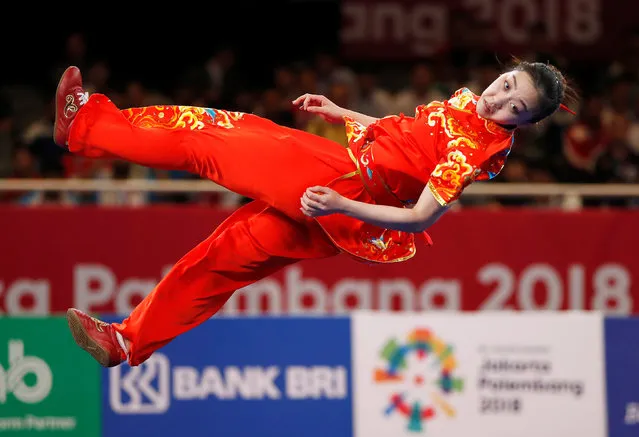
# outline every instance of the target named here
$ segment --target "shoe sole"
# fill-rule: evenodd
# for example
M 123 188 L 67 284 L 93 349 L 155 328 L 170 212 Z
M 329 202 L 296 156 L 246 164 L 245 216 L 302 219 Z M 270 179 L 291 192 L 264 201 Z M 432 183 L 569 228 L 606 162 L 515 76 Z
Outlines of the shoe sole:
M 82 324 L 81 320 L 73 310 L 70 308 L 67 312 L 66 316 L 71 333 L 77 345 L 91 355 L 98 363 L 104 367 L 109 367 L 110 361 L 108 352 L 97 344 L 87 333 Z

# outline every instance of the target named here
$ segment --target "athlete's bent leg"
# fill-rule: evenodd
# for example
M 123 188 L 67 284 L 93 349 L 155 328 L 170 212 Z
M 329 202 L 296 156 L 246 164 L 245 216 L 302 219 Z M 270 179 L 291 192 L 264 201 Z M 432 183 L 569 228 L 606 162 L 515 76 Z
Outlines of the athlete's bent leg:
M 314 223 L 306 225 L 293 220 L 259 202 L 252 202 L 238 210 L 230 217 L 210 236 L 183 257 L 160 282 L 151 294 L 147 296 L 121 324 L 110 325 L 72 309 L 68 313 L 70 327 L 77 343 L 104 366 L 113 366 L 119 364 L 127 358 L 117 339 L 117 332 L 128 341 L 128 360 L 131 365 L 139 365 L 151 356 L 154 351 L 165 345 L 179 335 L 197 326 L 208 319 L 218 311 L 236 290 L 268 276 L 282 268 L 303 259 L 327 257 L 338 254 L 337 250 Z

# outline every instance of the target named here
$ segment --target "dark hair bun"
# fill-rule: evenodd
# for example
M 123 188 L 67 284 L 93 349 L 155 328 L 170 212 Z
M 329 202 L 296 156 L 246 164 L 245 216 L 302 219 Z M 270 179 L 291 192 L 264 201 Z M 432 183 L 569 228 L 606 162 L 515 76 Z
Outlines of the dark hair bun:
M 535 123 L 542 120 L 551 115 L 559 108 L 566 98 L 567 93 L 573 93 L 572 89 L 569 87 L 568 82 L 562 73 L 553 65 L 540 62 L 533 62 L 519 61 L 514 69 L 528 73 L 531 77 L 534 84 L 538 91 L 539 97 L 539 104 L 537 109 L 533 114 L 531 123 Z

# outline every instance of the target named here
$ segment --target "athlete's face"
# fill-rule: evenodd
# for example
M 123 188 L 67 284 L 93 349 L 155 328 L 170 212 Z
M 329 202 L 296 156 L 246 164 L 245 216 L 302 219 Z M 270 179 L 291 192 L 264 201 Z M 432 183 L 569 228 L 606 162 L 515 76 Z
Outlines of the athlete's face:
M 477 105 L 477 113 L 482 117 L 490 120 L 501 125 L 508 125 L 517 126 L 528 123 L 531 119 L 538 104 L 538 92 L 529 74 L 522 71 L 511 71 L 501 75 L 491 84 L 485 89 L 480 98 Z

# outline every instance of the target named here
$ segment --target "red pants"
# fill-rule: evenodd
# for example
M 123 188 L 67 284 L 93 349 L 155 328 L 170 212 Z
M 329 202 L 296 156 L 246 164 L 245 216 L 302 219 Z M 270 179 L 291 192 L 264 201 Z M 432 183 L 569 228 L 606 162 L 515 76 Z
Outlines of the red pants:
M 234 291 L 270 275 L 283 267 L 304 259 L 332 256 L 340 253 L 315 221 L 307 218 L 299 211 L 301 194 L 311 185 L 324 185 L 354 170 L 354 165 L 340 144 L 304 132 L 283 127 L 256 116 L 188 107 L 167 106 L 119 110 L 104 95 L 94 94 L 78 113 L 71 127 L 68 145 L 72 152 L 90 157 L 115 157 L 149 167 L 190 171 L 234 191 L 257 200 L 237 210 L 206 239 L 185 255 L 121 324 L 115 324 L 116 329 L 131 342 L 129 361 L 130 365 L 138 365 L 150 357 L 152 353 L 179 335 L 207 320 L 221 308 Z

